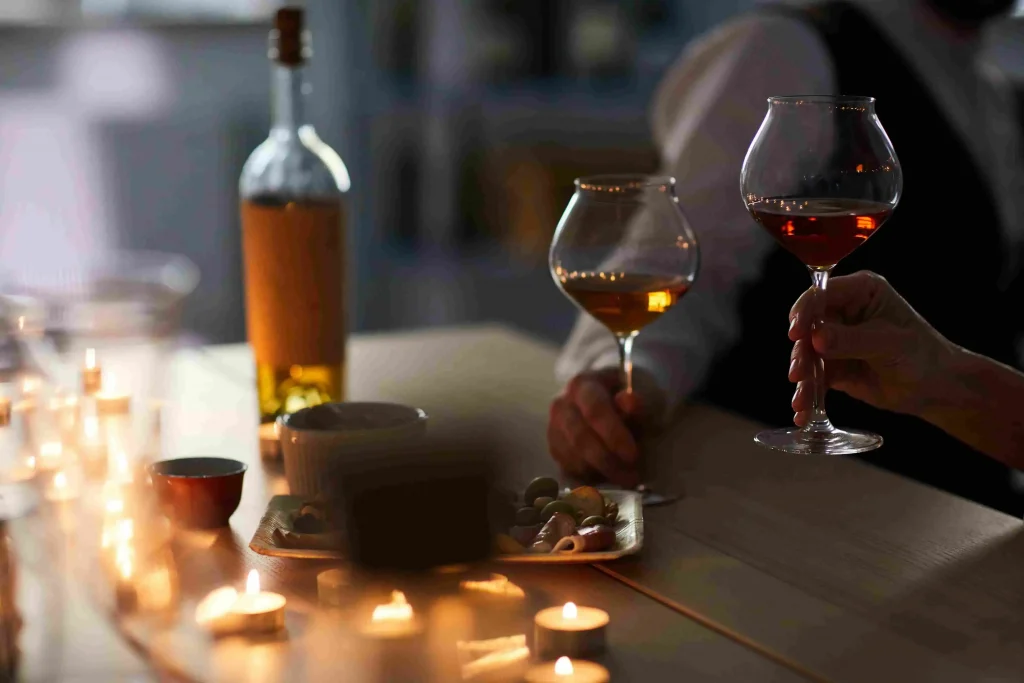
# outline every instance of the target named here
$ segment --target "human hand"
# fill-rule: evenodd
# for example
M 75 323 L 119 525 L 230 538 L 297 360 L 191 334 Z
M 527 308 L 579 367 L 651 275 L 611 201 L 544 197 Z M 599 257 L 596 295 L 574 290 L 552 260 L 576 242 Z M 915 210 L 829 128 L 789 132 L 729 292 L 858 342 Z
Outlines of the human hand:
M 944 363 L 951 362 L 957 348 L 934 329 L 879 275 L 866 271 L 830 279 L 827 285 L 824 324 L 812 330 L 812 289 L 802 294 L 791 309 L 789 337 L 794 343 L 788 379 L 798 384 L 792 402 L 797 426 L 806 425 L 812 406 L 814 353 L 826 360 L 825 373 L 828 385 L 876 407 L 903 413 L 920 415 L 935 394 L 934 382 Z
M 631 395 L 622 390 L 620 371 L 613 367 L 579 373 L 551 403 L 547 436 L 550 452 L 565 474 L 583 480 L 604 479 L 630 489 L 639 483 L 638 467 L 640 454 L 636 437 L 631 429 L 640 429 L 652 424 L 662 401 L 654 384 L 638 369 L 634 371 L 634 391 Z

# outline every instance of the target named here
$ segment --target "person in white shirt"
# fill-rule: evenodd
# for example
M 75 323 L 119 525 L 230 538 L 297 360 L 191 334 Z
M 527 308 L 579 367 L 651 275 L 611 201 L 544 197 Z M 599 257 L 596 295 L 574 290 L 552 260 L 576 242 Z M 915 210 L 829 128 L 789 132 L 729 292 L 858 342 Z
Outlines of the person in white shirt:
M 890 258 L 888 264 L 863 263 L 893 279 L 915 249 L 905 222 L 928 223 L 945 214 L 925 194 L 949 195 L 933 175 L 936 164 L 928 145 L 951 148 L 949 159 L 959 159 L 948 186 L 981 196 L 992 212 L 975 217 L 988 225 L 985 248 L 964 257 L 982 264 L 997 275 L 979 285 L 977 299 L 991 299 L 997 312 L 1003 304 L 984 293 L 1002 287 L 1015 271 L 1014 255 L 1024 238 L 1020 164 L 1014 156 L 1017 142 L 1006 138 L 1011 115 L 976 62 L 984 22 L 1010 10 L 1011 0 L 861 0 L 849 3 L 822 3 L 805 17 L 803 4 L 759 9 L 723 25 L 689 48 L 662 81 L 652 104 L 652 129 L 665 171 L 676 177 L 679 202 L 701 241 L 702 267 L 696 286 L 676 308 L 641 334 L 634 351 L 636 371 L 647 376 L 634 396 L 621 393 L 617 375 L 618 351 L 612 335 L 593 319 L 581 314 L 555 368 L 566 389 L 552 402 L 548 435 L 552 455 L 566 473 L 581 478 L 604 478 L 628 487 L 635 484 L 639 449 L 632 425 L 669 413 L 682 399 L 700 393 L 730 408 L 770 422 L 779 414 L 756 412 L 755 402 L 785 405 L 782 396 L 741 386 L 747 379 L 760 389 L 760 378 L 750 377 L 735 350 L 761 331 L 747 319 L 768 305 L 754 307 L 745 297 L 764 282 L 781 284 L 771 267 L 778 248 L 769 235 L 755 226 L 738 195 L 739 172 L 744 155 L 766 112 L 769 95 L 837 93 L 851 84 L 873 90 L 876 80 L 892 101 L 903 97 L 903 81 L 919 89 L 912 102 L 891 102 L 887 114 L 879 96 L 879 114 L 903 163 L 907 191 L 892 221 L 863 250 L 866 258 Z M 901 281 L 896 287 L 940 327 L 946 323 L 937 309 L 941 301 Z M 1006 362 L 1008 340 L 1017 332 L 1008 328 L 1000 332 L 1001 347 L 979 350 Z M 916 108 L 933 137 L 914 137 L 914 122 L 906 112 Z M 945 268 L 951 254 L 926 252 L 934 269 Z M 806 278 L 795 259 L 785 265 L 803 288 Z M 874 45 L 893 44 L 896 54 L 877 59 Z M 887 75 L 894 62 L 904 63 L 902 81 Z M 764 338 L 785 340 L 785 333 L 764 328 Z M 766 355 L 748 363 L 751 369 L 773 363 Z M 729 396 L 743 392 L 752 398 L 729 405 Z M 783 321 L 783 305 L 763 313 Z M 906 474 L 918 477 L 919 464 L 907 465 Z M 976 349 L 971 338 L 957 341 Z M 784 370 L 770 369 L 784 382 Z M 872 95 L 876 92 L 843 92 L 852 95 Z

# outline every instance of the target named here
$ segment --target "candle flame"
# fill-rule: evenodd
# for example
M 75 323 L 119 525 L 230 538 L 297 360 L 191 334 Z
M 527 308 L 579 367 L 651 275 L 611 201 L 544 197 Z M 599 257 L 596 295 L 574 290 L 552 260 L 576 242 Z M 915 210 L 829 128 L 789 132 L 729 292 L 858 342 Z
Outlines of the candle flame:
M 255 568 L 248 573 L 246 584 L 246 595 L 256 595 L 260 593 L 260 581 L 258 571 Z
M 124 510 L 124 504 L 123 500 L 119 499 L 111 499 L 106 502 L 106 511 L 111 514 L 121 514 Z
M 59 471 L 55 474 L 53 482 L 54 488 L 62 490 L 67 487 L 67 477 L 63 471 Z
M 572 602 L 567 602 L 563 608 L 562 615 L 564 619 L 577 619 L 578 613 L 577 606 Z
M 18 316 L 17 321 L 17 326 L 19 331 L 23 331 L 25 326 L 25 316 Z
M 96 365 L 96 352 L 94 348 L 87 348 L 85 352 L 85 367 L 90 370 L 95 369 Z
M 41 445 L 40 450 L 40 454 L 44 459 L 51 458 L 59 458 L 62 454 L 62 444 L 59 442 L 48 442 Z
M 118 527 L 118 540 L 121 542 L 126 543 L 132 539 L 134 535 L 134 527 L 133 520 L 130 519 L 120 520 Z
M 119 545 L 116 550 L 115 563 L 122 577 L 126 579 L 130 578 L 132 570 L 131 553 L 131 548 L 127 545 Z
M 374 610 L 371 619 L 373 622 L 390 620 L 397 621 L 407 621 L 412 619 L 413 611 L 402 592 L 396 590 L 391 593 L 391 602 L 386 604 L 377 605 Z
M 22 389 L 23 393 L 27 395 L 34 393 L 38 386 L 39 382 L 37 378 L 31 377 L 24 377 L 22 385 Z
M 570 676 L 574 674 L 573 666 L 571 660 L 565 656 L 561 656 L 556 662 L 554 668 L 555 674 L 559 676 Z

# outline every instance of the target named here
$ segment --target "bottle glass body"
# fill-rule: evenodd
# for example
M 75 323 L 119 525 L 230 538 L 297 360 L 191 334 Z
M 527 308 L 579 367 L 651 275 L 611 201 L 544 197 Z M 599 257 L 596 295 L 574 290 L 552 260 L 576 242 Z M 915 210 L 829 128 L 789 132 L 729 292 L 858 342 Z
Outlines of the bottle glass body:
M 301 66 L 273 64 L 274 84 L 273 121 L 269 137 L 253 151 L 243 168 L 239 184 L 248 336 L 254 352 L 260 415 L 262 423 L 311 405 L 345 399 L 345 198 L 350 182 L 346 167 L 338 155 L 320 139 L 312 126 L 304 119 L 302 103 L 307 91 Z

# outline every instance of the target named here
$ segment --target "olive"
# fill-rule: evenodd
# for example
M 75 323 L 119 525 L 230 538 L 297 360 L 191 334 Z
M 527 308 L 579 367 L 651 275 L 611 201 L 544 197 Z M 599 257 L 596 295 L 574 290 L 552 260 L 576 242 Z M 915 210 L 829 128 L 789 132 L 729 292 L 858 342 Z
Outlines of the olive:
M 539 511 L 543 510 L 545 506 L 554 501 L 553 497 L 544 496 L 535 499 L 532 504 L 535 509 Z
M 293 525 L 294 531 L 301 533 L 309 533 L 313 534 L 326 532 L 326 525 L 323 520 L 311 514 L 302 514 L 295 518 Z
M 601 516 L 594 515 L 588 517 L 582 521 L 579 528 L 586 528 L 586 527 L 603 525 L 607 526 L 610 525 L 608 520 Z
M 531 482 L 527 487 L 524 494 L 524 499 L 527 505 L 533 505 L 537 498 L 546 497 L 554 499 L 558 497 L 559 485 L 557 481 L 550 477 L 538 477 Z
M 573 507 L 568 503 L 564 501 L 558 501 L 557 500 L 549 503 L 541 510 L 540 515 L 541 522 L 546 522 L 556 513 L 560 512 L 568 515 L 574 519 L 575 511 Z
M 539 519 L 539 511 L 532 507 L 523 507 L 518 510 L 515 515 L 515 525 L 520 526 L 531 526 L 538 523 Z
M 325 511 L 321 506 L 311 503 L 304 503 L 299 511 L 299 515 L 310 515 L 319 519 L 325 519 Z

